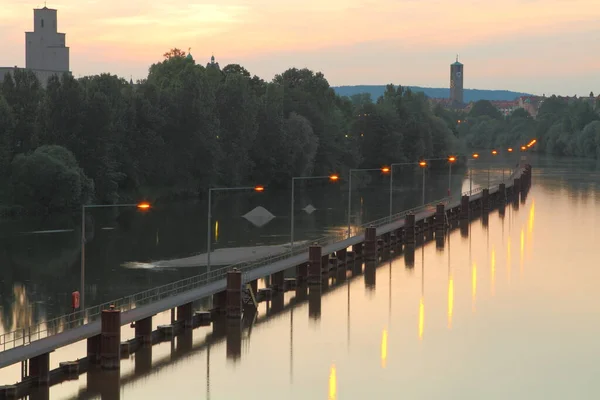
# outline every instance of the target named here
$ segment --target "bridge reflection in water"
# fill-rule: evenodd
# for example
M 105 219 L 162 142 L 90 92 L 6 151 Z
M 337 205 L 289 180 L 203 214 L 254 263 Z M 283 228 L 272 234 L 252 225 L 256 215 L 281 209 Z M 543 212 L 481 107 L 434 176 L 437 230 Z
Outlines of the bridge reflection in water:
M 278 293 L 260 305 L 258 314 L 245 310 L 244 319 L 231 321 L 224 317 L 213 320 L 212 327 L 187 330 L 167 342 L 153 346 L 146 345 L 130 356 L 133 366 L 129 372 L 125 366 L 121 371 L 104 371 L 92 366 L 85 375 L 88 383 L 75 392 L 62 385 L 43 388 L 31 393 L 30 399 L 50 399 L 50 390 L 62 399 L 61 393 L 70 392 L 72 399 L 91 399 L 99 396 L 103 399 L 119 399 L 123 388 L 149 378 L 160 379 L 161 370 L 183 362 L 196 362 L 202 353 L 206 355 L 206 377 L 197 376 L 196 387 L 204 381 L 207 400 L 211 395 L 211 356 L 211 348 L 224 344 L 226 357 L 229 363 L 238 364 L 249 351 L 253 329 L 289 313 L 289 374 L 290 384 L 294 382 L 294 321 L 298 319 L 297 310 L 308 306 L 308 319 L 317 327 L 321 322 L 323 300 L 335 292 L 347 290 L 347 310 L 336 310 L 337 315 L 346 313 L 347 348 L 350 349 L 352 305 L 351 290 L 363 277 L 367 298 L 376 295 L 377 275 L 389 275 L 387 284 L 388 320 L 387 325 L 380 329 L 380 357 L 382 370 L 390 366 L 389 353 L 390 339 L 394 330 L 407 328 L 392 326 L 392 277 L 404 257 L 404 264 L 407 274 L 412 275 L 415 271 L 415 247 L 408 246 L 404 251 L 393 254 L 382 253 L 375 262 L 357 262 L 346 269 L 335 271 L 324 279 L 321 286 L 310 287 L 300 286 L 290 293 Z M 427 316 L 425 284 L 427 280 L 425 275 L 430 245 L 435 241 L 436 251 L 442 249 L 447 252 L 447 320 L 447 329 L 452 330 L 455 311 L 455 285 L 455 265 L 468 265 L 471 277 L 469 289 L 474 312 L 477 297 L 478 269 L 489 262 L 490 294 L 495 294 L 497 261 L 494 246 L 485 250 L 485 258 L 480 255 L 474 255 L 471 243 L 473 226 L 479 223 L 476 219 L 469 224 L 453 224 L 452 228 L 461 228 L 456 232 L 441 231 L 418 238 L 416 245 L 421 247 L 420 267 L 421 281 L 416 320 L 418 341 L 426 341 Z M 513 208 L 506 212 L 492 213 L 492 218 L 498 218 L 502 227 L 502 244 L 507 250 L 505 263 L 507 280 L 510 284 L 510 250 Z M 528 242 L 532 239 L 534 209 L 532 204 L 525 237 L 522 229 L 518 228 L 520 247 L 519 259 L 522 266 Z M 329 372 L 328 399 L 337 399 L 340 379 L 344 380 L 336 366 L 335 360 L 331 360 Z M 458 253 L 458 263 L 451 259 L 450 243 L 461 237 L 469 241 L 467 260 Z M 485 213 L 481 223 L 489 244 L 489 220 Z M 165 346 L 170 346 L 165 356 L 153 357 L 153 352 L 164 353 Z M 278 338 L 272 342 L 274 346 L 281 346 L 282 340 Z M 464 284 L 465 277 L 462 273 L 459 284 Z M 506 242 L 504 238 L 505 224 L 508 231 Z M 302 351 L 306 351 L 306 343 L 301 343 Z M 430 307 L 429 313 L 435 313 L 434 309 Z M 263 280 L 261 286 L 265 286 L 267 282 Z M 364 303 L 356 305 L 364 308 Z

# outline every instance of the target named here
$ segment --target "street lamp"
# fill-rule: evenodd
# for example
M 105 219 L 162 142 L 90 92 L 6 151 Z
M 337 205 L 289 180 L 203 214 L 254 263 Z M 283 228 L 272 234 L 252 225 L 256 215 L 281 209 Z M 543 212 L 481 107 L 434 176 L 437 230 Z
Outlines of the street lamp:
M 256 186 L 252 187 L 235 187 L 231 188 L 227 187 L 217 188 L 209 188 L 208 204 L 207 221 L 207 273 L 210 272 L 210 261 L 212 228 L 211 225 L 211 219 L 212 197 L 212 193 L 215 191 L 229 191 L 248 190 L 252 190 L 256 192 L 261 193 L 265 190 L 264 186 Z
M 490 187 L 490 174 L 491 164 L 492 163 L 488 164 L 488 190 Z M 492 156 L 496 156 L 498 154 L 497 150 L 493 149 L 491 152 Z
M 291 240 L 290 247 L 290 251 L 293 251 L 294 241 L 294 210 L 295 188 L 295 181 L 298 180 L 321 179 L 328 179 L 333 182 L 337 182 L 339 180 L 339 176 L 337 174 L 333 174 L 328 176 L 315 176 L 293 177 L 292 179 L 291 202 L 291 235 L 290 233 Z
M 388 167 L 384 167 L 382 170 L 384 173 L 389 171 L 390 175 L 390 184 L 389 205 L 389 215 L 390 221 L 391 223 L 391 218 L 393 214 L 393 167 L 396 166 L 410 165 L 414 165 L 417 163 L 413 162 L 409 162 L 405 163 L 394 163 L 390 165 L 388 171 L 384 170 Z
M 469 174 L 470 184 L 469 188 L 470 188 L 469 192 L 469 196 L 473 195 L 472 194 L 472 167 L 470 167 L 469 170 Z M 480 158 L 478 153 L 473 153 L 472 156 L 471 160 Z
M 145 211 L 149 210 L 151 208 L 150 204 L 146 202 L 134 204 L 114 204 L 98 205 L 94 204 L 88 205 L 82 205 L 81 239 L 81 251 L 80 274 L 80 291 L 81 289 L 80 298 L 80 310 L 85 310 L 85 246 L 86 242 L 85 233 L 86 230 L 85 225 L 85 212 L 87 208 L 101 208 L 124 207 L 136 207 L 140 210 Z
M 428 164 L 427 163 L 425 160 L 423 160 L 419 162 L 419 166 L 423 169 L 423 175 L 422 200 L 422 204 L 425 205 L 425 170 Z
M 451 195 L 451 174 L 452 164 L 458 159 L 454 156 L 450 156 L 448 157 L 449 169 L 449 174 L 448 193 L 449 198 Z
M 348 199 L 347 224 L 348 224 L 347 228 L 347 232 L 348 238 L 350 238 L 351 232 L 351 199 L 352 177 L 352 173 L 355 172 L 379 171 L 386 174 L 391 172 L 392 168 L 387 166 L 379 168 L 361 169 L 350 169 L 349 172 L 348 195 Z

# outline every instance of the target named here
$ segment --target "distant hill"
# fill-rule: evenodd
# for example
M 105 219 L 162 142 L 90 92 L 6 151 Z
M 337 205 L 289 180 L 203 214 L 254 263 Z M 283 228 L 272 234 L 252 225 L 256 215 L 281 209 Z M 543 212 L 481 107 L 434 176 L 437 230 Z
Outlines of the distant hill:
M 464 89 L 464 99 L 465 103 L 481 100 L 492 100 L 511 101 L 522 96 L 531 96 L 531 94 L 502 90 L 492 90 Z M 338 86 L 333 88 L 338 95 L 343 96 L 351 96 L 360 93 L 370 93 L 374 102 L 385 92 L 385 85 L 360 85 L 356 86 Z M 423 92 L 427 97 L 434 98 L 448 98 L 450 94 L 449 88 L 429 88 L 410 86 L 409 88 L 414 92 Z

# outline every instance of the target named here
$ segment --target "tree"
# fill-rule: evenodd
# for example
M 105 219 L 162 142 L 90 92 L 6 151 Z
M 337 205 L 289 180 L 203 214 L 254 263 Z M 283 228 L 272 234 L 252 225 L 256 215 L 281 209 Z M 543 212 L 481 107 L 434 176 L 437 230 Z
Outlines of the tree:
M 42 146 L 29 155 L 19 154 L 14 158 L 11 168 L 11 183 L 13 196 L 15 203 L 25 205 L 31 208 L 42 208 L 47 211 L 60 210 L 71 208 L 89 200 L 93 193 L 93 183 L 83 172 L 79 167 L 72 153 L 60 146 Z
M 499 120 L 504 119 L 501 113 L 490 101 L 486 100 L 478 100 L 473 106 L 469 113 L 469 117 L 476 117 L 487 116 L 491 118 Z
M 186 52 L 178 48 L 173 48 L 167 52 L 163 54 L 163 57 L 167 60 L 169 60 L 173 58 L 185 58 L 186 56 Z
M 347 98 L 336 95 L 323 74 L 306 69 L 289 68 L 269 82 L 250 74 L 242 65 L 230 64 L 221 70 L 199 66 L 181 50 L 174 48 L 164 54 L 164 59 L 150 66 L 147 78 L 133 85 L 118 76 L 103 74 L 76 79 L 68 75 L 52 77 L 43 89 L 31 71 L 18 71 L 7 75 L 0 88 L 0 167 L 0 179 L 12 181 L 13 199 L 31 209 L 42 208 L 48 211 L 71 208 L 95 196 L 94 202 L 115 203 L 122 197 L 172 198 L 202 195 L 210 185 L 245 185 L 253 183 L 288 185 L 292 176 L 316 174 L 346 173 L 349 168 L 378 166 L 383 162 L 414 161 L 423 156 L 446 155 L 460 146 L 453 132 L 458 114 L 431 110 L 425 96 L 390 84 L 385 94 L 374 103 L 369 95 Z M 94 191 L 88 189 L 92 180 Z

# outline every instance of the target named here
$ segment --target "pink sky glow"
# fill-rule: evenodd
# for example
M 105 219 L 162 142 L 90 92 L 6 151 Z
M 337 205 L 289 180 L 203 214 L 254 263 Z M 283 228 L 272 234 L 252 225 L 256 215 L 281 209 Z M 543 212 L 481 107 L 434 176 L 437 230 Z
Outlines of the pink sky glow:
M 197 61 L 204 65 L 213 53 L 222 66 L 231 63 L 238 63 L 267 80 L 289 67 L 306 67 L 324 72 L 331 85 L 381 84 L 389 83 L 435 87 L 448 87 L 449 65 L 458 53 L 465 66 L 465 86 L 469 88 L 517 90 L 539 94 L 586 95 L 591 91 L 600 94 L 600 54 L 595 50 L 600 39 L 600 3 L 596 0 L 507 0 L 500 2 L 485 0 L 318 0 L 306 0 L 301 3 L 284 0 L 222 0 L 215 2 L 173 0 L 169 2 L 150 0 L 61 0 L 48 2 L 48 7 L 58 9 L 59 31 L 67 33 L 67 44 L 71 49 L 71 69 L 76 76 L 108 72 L 136 80 L 145 77 L 149 65 L 161 59 L 164 52 L 173 47 L 189 49 Z M 44 5 L 21 0 L 4 0 L 0 17 L 0 66 L 24 66 L 24 32 L 32 29 L 33 9 Z

